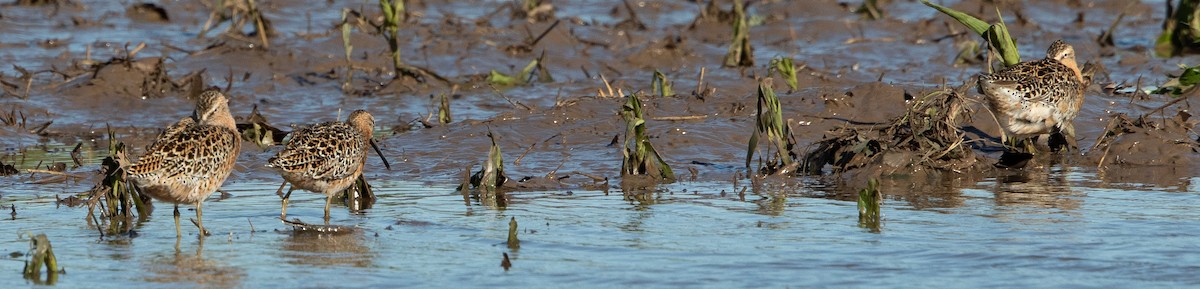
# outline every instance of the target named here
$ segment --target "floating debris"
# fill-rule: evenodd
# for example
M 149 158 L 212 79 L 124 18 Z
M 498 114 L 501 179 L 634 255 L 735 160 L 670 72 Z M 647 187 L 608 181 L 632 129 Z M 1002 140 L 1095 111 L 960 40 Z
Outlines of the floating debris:
M 8 176 L 16 174 L 20 173 L 19 172 L 13 165 L 3 163 L 3 161 L 0 161 L 0 176 Z
M 283 219 L 282 222 L 286 225 L 292 226 L 295 232 L 300 233 L 338 234 L 346 234 L 361 231 L 359 228 L 339 225 L 321 225 L 305 223 L 298 219 L 294 218 L 290 220 Z

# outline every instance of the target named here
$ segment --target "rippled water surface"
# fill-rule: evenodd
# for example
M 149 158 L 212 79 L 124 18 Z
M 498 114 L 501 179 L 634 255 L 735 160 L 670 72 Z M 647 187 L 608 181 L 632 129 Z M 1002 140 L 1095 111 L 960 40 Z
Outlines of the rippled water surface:
M 185 235 L 177 248 L 169 208 L 158 208 L 153 217 L 136 228 L 136 237 L 118 236 L 99 238 L 95 229 L 84 224 L 86 209 L 55 206 L 53 190 L 22 190 L 5 194 L 18 213 L 0 222 L 0 231 L 9 233 L 0 243 L 3 252 L 25 252 L 29 242 L 19 236 L 20 232 L 49 234 L 59 261 L 67 272 L 57 282 L 63 287 L 257 287 L 508 286 L 555 287 L 570 284 L 592 285 L 749 287 L 795 285 L 848 286 L 914 286 L 1027 287 L 1060 286 L 1112 287 L 1136 283 L 1175 287 L 1199 283 L 1200 258 L 1195 252 L 1200 234 L 1190 228 L 1200 219 L 1200 198 L 1193 184 L 1179 192 L 1086 187 L 1086 176 L 1061 173 L 1067 181 L 1059 185 L 985 182 L 945 197 L 954 205 L 916 209 L 911 203 L 891 197 L 884 203 L 882 228 L 876 233 L 858 226 L 856 203 L 816 197 L 805 189 L 738 196 L 727 183 L 686 183 L 668 186 L 648 201 L 627 201 L 620 192 L 576 191 L 517 193 L 507 210 L 466 203 L 452 187 L 403 182 L 376 183 L 380 200 L 373 209 L 356 216 L 335 205 L 332 223 L 360 228 L 360 233 L 333 235 L 295 233 L 278 221 L 278 199 L 272 182 L 239 182 L 224 187 L 233 196 L 205 204 L 205 224 L 214 234 L 200 242 L 193 226 L 184 226 Z M 294 194 L 288 215 L 312 222 L 320 221 L 323 199 L 314 193 Z M 0 264 L 2 287 L 27 286 L 30 282 L 14 276 L 21 269 L 23 257 L 10 257 Z M 519 221 L 520 249 L 510 250 L 505 244 L 510 217 Z M 513 264 L 507 271 L 500 266 L 505 252 Z

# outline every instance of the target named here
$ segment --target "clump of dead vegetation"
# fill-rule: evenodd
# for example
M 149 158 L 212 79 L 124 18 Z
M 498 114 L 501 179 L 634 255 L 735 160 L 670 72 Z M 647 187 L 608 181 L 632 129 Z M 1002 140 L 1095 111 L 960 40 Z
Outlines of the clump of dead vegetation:
M 903 115 L 892 120 L 888 124 L 853 127 L 847 126 L 831 132 L 815 144 L 815 148 L 806 153 L 800 169 L 809 174 L 821 174 L 826 166 L 830 166 L 833 174 L 870 166 L 880 166 L 885 169 L 922 168 L 952 171 L 961 171 L 972 167 L 977 163 L 974 151 L 970 146 L 964 145 L 964 135 L 960 128 L 962 123 L 970 119 L 973 112 L 966 107 L 964 95 L 969 86 L 965 85 L 956 89 L 941 88 L 914 99 Z
M 102 236 L 121 234 L 127 232 L 133 228 L 136 221 L 149 216 L 150 210 L 150 198 L 139 193 L 129 180 L 125 178 L 125 168 L 123 164 L 129 163 L 125 144 L 117 139 L 112 129 L 108 127 L 109 147 L 109 156 L 102 161 L 101 173 L 105 178 L 87 192 L 81 193 L 80 197 L 87 200 L 88 212 L 86 219 L 88 223 L 96 226 Z
M 263 14 L 255 0 L 219 0 L 212 5 L 210 15 L 198 36 L 202 38 L 213 28 L 225 22 L 229 22 L 229 26 L 224 33 L 225 36 L 253 43 L 252 39 L 257 38 L 259 44 L 264 48 L 270 48 L 269 38 L 275 33 L 271 23 Z M 246 25 L 250 25 L 251 29 L 246 29 Z

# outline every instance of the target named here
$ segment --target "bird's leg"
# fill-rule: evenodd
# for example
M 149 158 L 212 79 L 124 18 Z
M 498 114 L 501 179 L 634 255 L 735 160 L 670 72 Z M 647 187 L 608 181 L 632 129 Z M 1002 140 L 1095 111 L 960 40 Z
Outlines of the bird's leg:
M 1075 138 L 1073 125 L 1069 123 L 1065 123 L 1055 127 L 1055 130 L 1051 133 L 1049 142 L 1051 150 L 1056 152 L 1066 150 L 1070 151 L 1073 150 L 1077 150 L 1078 148 Z
M 1068 122 L 1063 124 L 1063 126 L 1061 130 L 1065 138 L 1070 150 L 1078 150 L 1078 146 L 1077 144 L 1075 130 L 1072 123 Z
M 174 209 L 174 220 L 176 228 L 177 234 L 177 241 L 180 237 L 181 239 L 180 218 L 180 214 L 178 208 L 178 204 L 175 204 Z
M 288 189 L 287 193 L 283 195 L 282 200 L 281 218 L 282 220 L 286 220 L 286 212 L 291 193 L 294 191 L 295 187 L 293 186 Z M 285 180 L 284 185 L 288 184 Z M 281 185 L 280 189 L 282 190 L 283 185 Z
M 330 220 L 330 206 L 334 198 L 335 194 L 327 194 L 327 201 L 325 206 L 324 219 L 326 225 L 328 225 Z
M 196 202 L 196 214 L 197 218 L 196 219 L 195 224 L 198 228 L 200 232 L 201 237 L 209 236 L 210 234 L 204 227 L 202 223 L 202 201 Z
M 1022 139 L 1025 151 L 1028 153 L 1032 155 L 1036 155 L 1038 150 L 1036 144 L 1038 136 L 1033 136 L 1033 137 Z
M 280 186 L 277 190 L 276 195 L 281 196 L 283 195 L 283 188 L 289 183 L 285 180 Z

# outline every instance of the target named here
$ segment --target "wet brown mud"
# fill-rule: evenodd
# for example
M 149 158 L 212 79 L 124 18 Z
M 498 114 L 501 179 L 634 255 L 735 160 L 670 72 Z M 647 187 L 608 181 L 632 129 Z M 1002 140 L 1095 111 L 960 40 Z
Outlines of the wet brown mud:
M 503 150 L 510 178 L 528 180 L 523 189 L 572 188 L 594 183 L 587 175 L 616 180 L 619 176 L 622 137 L 621 98 L 596 96 L 608 79 L 614 88 L 642 93 L 651 139 L 683 181 L 745 178 L 744 153 L 754 125 L 756 78 L 767 77 L 771 57 L 791 57 L 797 62 L 799 90 L 774 81 L 786 118 L 797 138 L 798 150 L 808 150 L 835 131 L 886 124 L 904 114 L 913 96 L 966 83 L 984 64 L 954 64 L 955 43 L 975 38 L 947 17 L 909 1 L 886 1 L 884 19 L 869 21 L 851 13 L 857 6 L 833 1 L 752 3 L 749 12 L 757 18 L 751 29 L 755 66 L 738 68 L 721 67 L 730 39 L 730 25 L 717 15 L 701 16 L 705 3 L 672 2 L 604 3 L 556 1 L 553 16 L 540 20 L 514 16 L 507 2 L 412 1 L 408 20 L 401 25 L 401 56 L 407 63 L 435 72 L 447 80 L 394 78 L 385 42 L 373 26 L 381 21 L 378 7 L 332 1 L 318 3 L 266 2 L 261 5 L 275 30 L 266 49 L 249 27 L 230 35 L 222 25 L 197 38 L 211 10 L 200 3 L 183 1 L 149 6 L 108 7 L 116 4 L 12 6 L 0 14 L 7 23 L 0 33 L 21 36 L 0 41 L 0 59 L 27 72 L 5 68 L 3 107 L 52 124 L 45 127 L 6 125 L 0 129 L 8 165 L 28 148 L 48 142 L 104 148 L 103 129 L 107 123 L 137 152 L 164 126 L 188 113 L 187 81 L 198 74 L 210 85 L 230 89 L 234 115 L 248 117 L 254 106 L 278 128 L 340 118 L 338 113 L 365 107 L 377 116 L 383 151 L 395 165 L 389 172 L 373 157 L 367 175 L 377 179 L 414 179 L 437 183 L 455 183 L 469 165 L 477 169 L 490 144 L 485 135 L 491 130 Z M 1041 48 L 1058 38 L 1075 45 L 1081 60 L 1104 64 L 1076 122 L 1082 152 L 1037 156 L 1029 170 L 1055 166 L 1126 170 L 1148 166 L 1180 172 L 1175 174 L 1132 176 L 1150 184 L 1190 175 L 1196 155 L 1195 121 L 1175 115 L 1194 100 L 1187 99 L 1121 127 L 1108 125 L 1118 112 L 1133 119 L 1172 100 L 1162 96 L 1132 98 L 1129 93 L 1103 87 L 1159 84 L 1177 60 L 1147 57 L 1147 41 L 1156 31 L 1163 7 L 1142 2 L 1064 0 L 1000 6 L 1026 58 L 1036 58 Z M 971 186 L 972 180 L 1011 173 L 988 166 L 999 156 L 999 127 L 971 89 L 964 102 L 974 118 L 962 122 L 962 132 L 982 165 L 966 171 L 889 170 L 896 179 L 883 184 L 911 188 Z M 513 73 L 540 56 L 554 81 L 507 87 L 492 86 L 486 79 L 489 72 Z M 271 150 L 247 149 L 232 180 L 278 178 L 260 165 Z M 831 177 L 828 168 L 812 178 L 853 189 L 882 174 L 878 166 Z M 947 6 L 994 20 L 992 1 L 958 1 Z M 676 96 L 651 96 L 650 79 L 656 69 L 670 77 Z M 1100 46 L 1093 38 L 1122 12 L 1126 13 L 1113 46 Z M 353 10 L 350 61 L 346 61 L 339 17 L 343 8 Z M 439 94 L 451 94 L 452 124 L 435 124 Z M 60 27 L 72 34 L 29 35 L 40 27 Z M 1096 139 L 1115 130 L 1122 131 L 1097 143 Z M 731 4 L 718 1 L 719 10 L 728 10 Z

